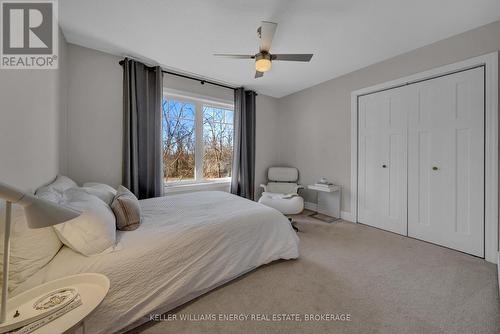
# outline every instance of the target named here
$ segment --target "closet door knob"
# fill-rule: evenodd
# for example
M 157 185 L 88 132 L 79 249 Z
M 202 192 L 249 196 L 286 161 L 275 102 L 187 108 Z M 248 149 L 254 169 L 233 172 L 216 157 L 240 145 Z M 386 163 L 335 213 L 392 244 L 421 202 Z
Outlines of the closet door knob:
M 437 171 L 439 168 L 437 166 L 433 166 L 432 169 L 432 170 Z
M 387 165 L 383 164 L 382 166 L 383 168 L 387 168 Z

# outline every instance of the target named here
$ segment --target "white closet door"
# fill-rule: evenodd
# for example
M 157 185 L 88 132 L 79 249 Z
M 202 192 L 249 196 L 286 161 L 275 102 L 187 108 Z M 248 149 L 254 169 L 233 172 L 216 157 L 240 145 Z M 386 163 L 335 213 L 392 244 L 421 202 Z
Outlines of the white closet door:
M 406 189 L 407 177 L 407 115 L 408 91 L 407 87 L 403 87 L 360 97 L 358 107 L 359 132 L 358 153 L 358 221 L 362 223 L 401 234 L 407 235 L 407 193 Z
M 416 111 L 409 112 L 408 155 L 408 236 L 428 241 L 482 257 L 484 256 L 484 77 L 483 68 L 477 68 L 407 86 L 417 98 Z

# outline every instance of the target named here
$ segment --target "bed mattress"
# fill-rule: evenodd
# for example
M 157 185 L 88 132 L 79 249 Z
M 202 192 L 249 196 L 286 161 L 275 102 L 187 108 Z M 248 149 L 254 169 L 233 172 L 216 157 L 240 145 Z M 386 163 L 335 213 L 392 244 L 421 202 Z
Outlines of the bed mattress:
M 110 291 L 99 307 L 84 320 L 86 332 L 98 334 L 122 332 L 148 320 L 150 314 L 170 310 L 222 284 L 266 263 L 280 259 L 293 259 L 298 257 L 298 238 L 285 217 L 275 209 L 223 192 L 198 192 L 144 200 L 140 202 L 144 221 L 136 231 L 118 231 L 116 249 L 109 253 L 86 257 L 64 246 L 50 263 L 17 288 L 13 294 L 19 293 L 44 282 L 76 273 L 91 272 L 102 273 L 110 279 L 111 284 Z

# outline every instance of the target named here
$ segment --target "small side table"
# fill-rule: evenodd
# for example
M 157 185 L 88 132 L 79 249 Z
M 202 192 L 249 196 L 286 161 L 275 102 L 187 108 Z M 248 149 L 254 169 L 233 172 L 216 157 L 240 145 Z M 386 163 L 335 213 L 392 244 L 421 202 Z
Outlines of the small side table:
M 307 188 L 311 190 L 317 191 L 317 206 L 316 213 L 310 216 L 326 222 L 331 223 L 340 219 L 341 188 L 341 186 L 322 187 L 315 185 L 308 185 Z M 326 219 L 318 215 L 320 214 L 328 216 L 333 218 L 329 219 Z
M 22 304 L 30 300 L 36 296 L 42 296 L 47 293 L 60 288 L 69 287 L 77 288 L 82 301 L 81 305 L 32 332 L 32 334 L 59 334 L 71 329 L 81 332 L 85 331 L 82 324 L 83 319 L 91 313 L 102 301 L 109 291 L 110 281 L 105 275 L 94 273 L 83 273 L 54 280 L 35 287 L 16 296 L 8 300 L 7 309 L 7 315 L 14 310 L 16 305 Z

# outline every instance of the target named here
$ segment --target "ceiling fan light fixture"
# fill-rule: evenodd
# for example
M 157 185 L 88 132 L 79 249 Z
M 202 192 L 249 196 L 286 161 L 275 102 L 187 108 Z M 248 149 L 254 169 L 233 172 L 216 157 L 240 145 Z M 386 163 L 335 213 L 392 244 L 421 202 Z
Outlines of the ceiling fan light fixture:
M 270 70 L 271 68 L 271 57 L 269 53 L 261 53 L 257 55 L 256 55 L 255 59 L 256 59 L 255 63 L 255 67 L 258 72 L 265 72 Z
M 272 40 L 277 27 L 277 23 L 262 21 L 260 26 L 257 31 L 257 35 L 260 40 L 259 52 L 255 55 L 249 54 L 214 54 L 214 56 L 225 57 L 235 59 L 254 59 L 256 72 L 254 78 L 257 79 L 263 77 L 265 72 L 271 70 L 273 60 L 274 61 L 303 62 L 309 62 L 314 54 L 270 54 Z

